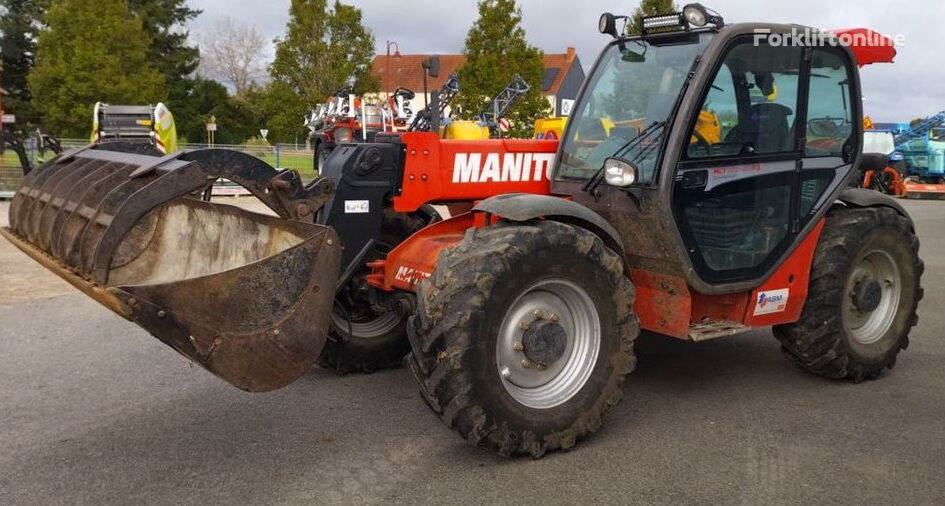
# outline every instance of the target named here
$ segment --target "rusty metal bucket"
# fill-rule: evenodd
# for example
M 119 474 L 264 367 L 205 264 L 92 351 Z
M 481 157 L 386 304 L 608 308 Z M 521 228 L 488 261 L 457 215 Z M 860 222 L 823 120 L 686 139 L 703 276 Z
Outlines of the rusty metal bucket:
M 233 385 L 252 392 L 277 389 L 299 378 L 311 367 L 325 343 L 342 248 L 333 228 L 312 224 L 310 215 L 322 205 L 332 190 L 321 182 L 303 188 L 295 171 L 276 171 L 258 159 L 236 152 L 209 150 L 159 157 L 111 150 L 125 148 L 105 145 L 68 152 L 28 174 L 10 206 L 10 227 L 0 233 L 31 257 L 107 307 L 144 328 L 166 344 Z M 220 176 L 245 185 L 280 216 L 266 216 L 226 205 L 204 202 L 192 197 Z

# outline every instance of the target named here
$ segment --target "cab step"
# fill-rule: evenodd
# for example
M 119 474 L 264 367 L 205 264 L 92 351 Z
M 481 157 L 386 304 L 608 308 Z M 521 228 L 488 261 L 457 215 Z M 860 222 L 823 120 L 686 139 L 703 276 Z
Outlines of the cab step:
M 690 325 L 688 336 L 692 341 L 702 341 L 747 332 L 753 328 L 738 322 L 722 320 L 720 321 L 707 321 Z

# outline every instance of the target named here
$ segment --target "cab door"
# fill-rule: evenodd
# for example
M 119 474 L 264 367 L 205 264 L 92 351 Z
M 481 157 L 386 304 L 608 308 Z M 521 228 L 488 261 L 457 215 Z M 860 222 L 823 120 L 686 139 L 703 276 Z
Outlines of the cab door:
M 715 284 L 761 280 L 789 250 L 844 183 L 858 152 L 860 109 L 851 99 L 858 95 L 856 68 L 847 50 L 837 47 L 772 46 L 748 37 L 734 40 L 719 65 L 692 124 L 690 141 L 677 168 L 673 193 L 673 212 L 694 268 L 703 282 Z
M 798 228 L 802 230 L 824 207 L 832 203 L 831 197 L 853 170 L 853 163 L 860 148 L 860 128 L 862 121 L 858 102 L 853 102 L 853 97 L 858 96 L 856 67 L 846 51 L 838 47 L 825 46 L 808 49 L 810 64 L 806 118 L 803 137 L 803 158 L 798 177 Z
M 691 129 L 691 137 L 677 168 L 673 196 L 673 211 L 690 258 L 700 278 L 711 284 L 743 281 L 759 277 L 792 243 L 795 232 L 797 172 L 803 156 L 798 128 L 803 128 L 801 91 L 804 48 L 756 44 L 752 37 L 736 38 L 723 57 L 707 90 Z

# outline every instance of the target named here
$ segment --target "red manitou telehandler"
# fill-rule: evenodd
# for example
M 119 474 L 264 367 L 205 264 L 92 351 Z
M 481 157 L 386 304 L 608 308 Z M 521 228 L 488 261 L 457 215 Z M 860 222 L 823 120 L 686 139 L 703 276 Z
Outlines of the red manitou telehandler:
M 862 152 L 862 112 L 857 47 L 840 45 L 832 34 L 775 24 L 724 24 L 719 15 L 694 3 L 677 14 L 645 19 L 633 37 L 615 26 L 626 17 L 602 15 L 599 31 L 612 36 L 582 87 L 561 140 L 448 140 L 431 131 L 377 135 L 372 143 L 340 143 L 317 179 L 305 185 L 294 170 L 277 171 L 249 155 L 218 149 L 187 151 L 160 158 L 105 144 L 69 151 L 30 173 L 13 200 L 5 237 L 46 267 L 227 382 L 249 391 L 271 391 L 295 381 L 317 361 L 338 369 L 371 370 L 408 361 L 430 409 L 469 442 L 504 454 L 540 455 L 569 446 L 600 428 L 604 413 L 621 399 L 621 381 L 635 369 L 634 341 L 641 329 L 694 342 L 770 326 L 790 360 L 816 375 L 858 381 L 875 378 L 894 364 L 916 322 L 923 266 L 912 221 L 898 202 L 878 192 L 850 187 L 860 170 L 879 163 Z M 266 216 L 192 197 L 221 176 L 244 186 L 279 216 Z M 809 146 L 809 118 L 842 118 L 835 142 Z M 717 130 L 709 136 L 695 130 L 700 117 Z

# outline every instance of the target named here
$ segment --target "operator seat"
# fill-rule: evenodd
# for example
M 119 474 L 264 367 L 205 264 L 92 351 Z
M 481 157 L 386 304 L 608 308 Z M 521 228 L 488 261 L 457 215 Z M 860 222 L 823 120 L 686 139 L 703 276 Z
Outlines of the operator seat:
M 778 152 L 791 150 L 793 143 L 792 128 L 788 120 L 794 113 L 789 107 L 775 103 L 762 103 L 751 106 L 748 116 L 725 136 L 725 143 L 739 143 L 743 145 L 749 144 L 753 146 L 755 151 L 766 153 Z

